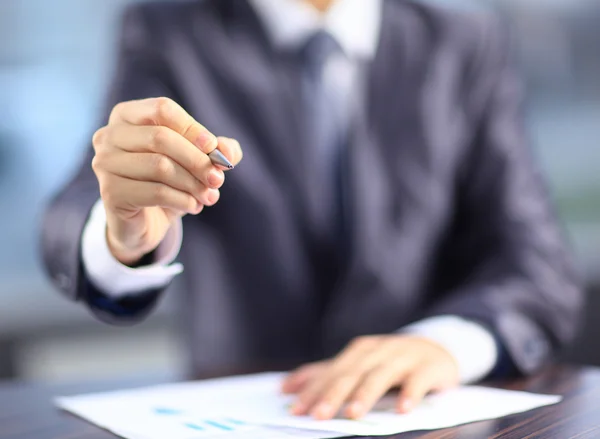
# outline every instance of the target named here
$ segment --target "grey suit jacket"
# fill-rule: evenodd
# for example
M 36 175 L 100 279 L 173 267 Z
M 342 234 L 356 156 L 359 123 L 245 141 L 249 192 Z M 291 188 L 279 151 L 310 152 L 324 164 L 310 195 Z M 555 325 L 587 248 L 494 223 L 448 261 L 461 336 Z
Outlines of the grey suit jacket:
M 508 43 L 498 23 L 404 0 L 385 0 L 381 38 L 376 59 L 368 68 L 368 83 L 363 111 L 352 130 L 352 144 L 345 153 L 344 174 L 345 243 L 332 251 L 315 238 L 306 205 L 319 191 L 313 184 L 305 144 L 298 56 L 275 51 L 250 6 L 243 0 L 207 0 L 182 3 L 160 3 L 135 6 L 126 14 L 119 65 L 108 107 L 121 101 L 158 96 L 172 97 L 216 134 L 238 138 L 245 152 L 244 162 L 227 177 L 219 204 L 196 217 L 184 217 L 184 243 L 180 258 L 185 264 L 182 314 L 195 370 L 250 364 L 294 364 L 333 355 L 355 336 L 391 332 L 410 322 L 430 316 L 452 314 L 476 320 L 492 330 L 520 372 L 532 372 L 548 361 L 556 350 L 574 336 L 583 298 L 545 190 L 528 150 L 521 112 L 521 88 L 510 61 Z M 116 323 L 137 321 L 149 313 L 160 292 L 149 292 L 142 299 L 129 297 L 113 305 L 88 283 L 81 269 L 80 238 L 91 207 L 100 195 L 90 164 L 93 152 L 90 147 L 80 170 L 52 202 L 44 222 L 43 249 L 48 271 L 66 297 L 86 303 L 102 318 Z

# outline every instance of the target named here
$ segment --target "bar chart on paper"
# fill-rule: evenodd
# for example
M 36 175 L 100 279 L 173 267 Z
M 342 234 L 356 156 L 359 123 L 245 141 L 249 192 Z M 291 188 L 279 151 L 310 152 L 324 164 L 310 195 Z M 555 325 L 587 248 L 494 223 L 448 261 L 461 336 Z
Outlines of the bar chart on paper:
M 188 401 L 179 406 L 172 404 L 152 404 L 153 397 L 145 392 L 138 396 L 132 399 L 83 397 L 74 403 L 67 398 L 58 400 L 58 405 L 124 438 L 134 439 L 201 439 L 213 437 L 219 439 L 325 439 L 341 436 L 337 433 L 309 430 L 302 430 L 280 426 L 270 426 L 253 424 L 233 416 L 208 413 L 207 404 L 198 404 Z M 181 394 L 177 393 L 173 399 L 177 400 Z
M 286 407 L 294 398 L 280 393 L 282 374 L 261 374 L 250 376 L 226 378 L 199 382 L 179 383 L 147 388 L 61 398 L 54 400 L 59 407 L 128 439 L 202 439 L 213 436 L 218 439 L 280 439 L 284 438 L 321 439 L 326 437 L 390 435 L 408 431 L 438 429 L 476 421 L 501 417 L 557 403 L 562 399 L 559 395 L 541 395 L 479 387 L 463 387 L 427 397 L 426 401 L 409 414 L 399 416 L 395 411 L 395 398 L 381 400 L 374 411 L 359 420 L 351 420 L 338 417 L 328 421 L 317 421 L 309 417 L 292 416 Z
M 243 421 L 233 418 L 216 417 L 212 418 L 201 419 L 180 409 L 167 407 L 156 407 L 151 410 L 152 414 L 169 426 L 170 429 L 188 430 L 194 433 L 194 437 L 199 437 L 203 435 L 210 436 L 215 436 L 221 434 L 245 431 L 251 430 L 256 427 L 250 425 Z

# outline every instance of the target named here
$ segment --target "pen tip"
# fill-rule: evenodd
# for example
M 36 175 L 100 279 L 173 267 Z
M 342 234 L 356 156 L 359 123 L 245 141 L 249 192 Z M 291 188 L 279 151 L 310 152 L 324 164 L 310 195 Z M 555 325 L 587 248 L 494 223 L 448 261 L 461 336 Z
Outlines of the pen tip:
M 213 163 L 213 164 L 218 165 L 228 170 L 230 170 L 234 169 L 234 165 L 224 156 L 222 152 L 217 149 L 214 150 L 214 151 L 209 154 L 208 155 Z

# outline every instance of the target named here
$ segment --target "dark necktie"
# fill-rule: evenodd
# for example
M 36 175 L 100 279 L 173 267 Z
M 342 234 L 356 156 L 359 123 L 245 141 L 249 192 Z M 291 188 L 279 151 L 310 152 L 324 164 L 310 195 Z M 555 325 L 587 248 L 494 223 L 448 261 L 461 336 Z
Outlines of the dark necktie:
M 316 238 L 321 242 L 336 247 L 342 237 L 342 201 L 341 178 L 341 159 L 348 142 L 351 81 L 347 76 L 349 63 L 337 41 L 327 32 L 322 31 L 314 35 L 307 41 L 303 52 L 304 70 L 303 93 L 305 104 L 307 138 L 310 144 L 306 145 L 308 156 L 308 179 L 310 179 L 309 211 Z

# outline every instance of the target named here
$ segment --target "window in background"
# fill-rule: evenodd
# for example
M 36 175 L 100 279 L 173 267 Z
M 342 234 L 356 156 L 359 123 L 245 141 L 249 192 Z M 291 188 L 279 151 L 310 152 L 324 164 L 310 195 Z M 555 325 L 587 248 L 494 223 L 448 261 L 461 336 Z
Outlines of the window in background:
M 99 121 L 113 63 L 122 8 L 136 0 L 0 0 L 0 212 L 0 368 L 0 374 L 15 373 L 27 378 L 52 379 L 77 379 L 126 373 L 171 370 L 177 367 L 180 356 L 175 352 L 177 346 L 160 312 L 151 322 L 124 332 L 104 325 L 91 318 L 82 308 L 62 299 L 45 278 L 39 263 L 38 244 L 41 215 L 50 195 L 69 177 L 78 164 Z
M 529 104 L 529 120 L 535 148 L 543 168 L 548 176 L 561 214 L 575 243 L 582 265 L 590 281 L 598 283 L 600 279 L 597 273 L 600 260 L 600 101 L 600 3 L 592 0 L 537 0 L 524 2 L 516 0 L 506 0 L 498 2 L 513 22 L 517 41 L 521 50 L 521 58 L 528 81 L 530 95 Z

